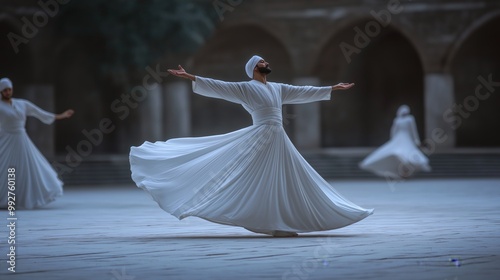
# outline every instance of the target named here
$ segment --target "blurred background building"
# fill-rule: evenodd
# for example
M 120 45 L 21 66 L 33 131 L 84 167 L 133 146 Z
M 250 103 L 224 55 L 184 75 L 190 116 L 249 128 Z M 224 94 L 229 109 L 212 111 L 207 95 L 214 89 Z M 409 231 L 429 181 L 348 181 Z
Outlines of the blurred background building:
M 0 8 L 0 76 L 13 79 L 15 97 L 29 99 L 47 110 L 60 112 L 68 108 L 74 108 L 77 114 L 71 119 L 47 127 L 36 120 L 29 120 L 28 131 L 34 142 L 52 162 L 66 181 L 75 184 L 95 177 L 95 182 L 129 180 L 127 156 L 130 146 L 147 141 L 164 141 L 172 137 L 197 136 L 225 133 L 250 125 L 251 118 L 240 105 L 193 95 L 190 82 L 166 75 L 166 69 L 182 64 L 187 71 L 198 75 L 231 81 L 247 80 L 243 66 L 252 54 L 259 54 L 271 63 L 273 70 L 269 80 L 300 85 L 330 85 L 340 82 L 355 82 L 356 86 L 348 92 L 334 93 L 331 101 L 284 107 L 284 125 L 291 139 L 321 173 L 328 177 L 369 176 L 357 169 L 357 162 L 372 150 L 388 140 L 390 127 L 400 104 L 409 105 L 416 119 L 419 132 L 434 169 L 433 176 L 469 175 L 474 176 L 500 176 L 500 35 L 500 0 L 412 0 L 268 1 L 264 0 L 150 1 L 87 0 L 2 0 Z

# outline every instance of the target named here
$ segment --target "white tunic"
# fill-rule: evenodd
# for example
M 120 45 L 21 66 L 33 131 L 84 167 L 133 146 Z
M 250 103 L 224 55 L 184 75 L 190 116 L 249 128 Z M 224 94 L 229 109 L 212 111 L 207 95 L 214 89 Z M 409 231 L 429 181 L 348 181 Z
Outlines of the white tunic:
M 255 80 L 248 82 L 224 82 L 197 76 L 192 88 L 194 92 L 205 96 L 224 99 L 241 105 L 252 115 L 253 125 L 227 134 L 204 137 L 172 139 L 165 142 L 146 142 L 139 147 L 132 147 L 130 154 L 132 178 L 139 187 L 147 191 L 159 205 L 164 210 L 180 219 L 190 216 L 195 216 L 217 223 L 243 227 L 254 232 L 271 234 L 275 231 L 306 232 L 328 230 L 343 227 L 361 220 L 370 215 L 374 211 L 361 208 L 344 198 L 307 163 L 295 148 L 287 136 L 282 125 L 282 105 L 303 103 L 330 99 L 331 87 L 293 86 L 269 82 L 265 84 Z
M 37 118 L 45 124 L 51 124 L 55 119 L 55 115 L 43 110 L 26 100 L 12 98 L 12 105 L 0 100 L 0 154 L 1 158 L 0 165 L 0 207 L 3 208 L 7 207 L 8 187 L 8 168 L 15 168 L 15 208 L 25 208 L 29 209 L 42 206 L 52 201 L 63 193 L 62 184 L 53 168 L 43 156 L 29 138 L 25 130 L 25 124 L 27 116 L 32 116 Z
M 382 177 L 398 179 L 409 177 L 419 171 L 431 171 L 428 159 L 417 147 L 420 143 L 419 136 L 416 127 L 414 117 L 410 115 L 396 117 L 391 128 L 391 139 L 364 159 L 360 164 L 360 168 L 374 173 Z

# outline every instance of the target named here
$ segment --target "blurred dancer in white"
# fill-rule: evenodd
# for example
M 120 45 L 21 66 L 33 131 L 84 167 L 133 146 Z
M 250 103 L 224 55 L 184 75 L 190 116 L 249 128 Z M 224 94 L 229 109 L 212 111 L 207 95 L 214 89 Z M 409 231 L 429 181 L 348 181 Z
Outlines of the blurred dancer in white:
M 130 154 L 132 178 L 138 186 L 149 193 L 162 209 L 180 219 L 190 216 L 196 216 L 216 223 L 243 227 L 250 231 L 277 236 L 297 236 L 298 232 L 322 231 L 343 227 L 359 221 L 372 214 L 373 210 L 361 208 L 344 198 L 305 161 L 289 140 L 282 125 L 282 105 L 304 103 L 330 99 L 331 91 L 348 89 L 354 85 L 341 83 L 334 86 L 319 87 L 297 86 L 268 82 L 266 78 L 271 71 L 269 64 L 259 56 L 253 56 L 248 62 L 245 69 L 247 74 L 252 80 L 247 82 L 227 82 L 191 75 L 180 66 L 178 70 L 168 70 L 172 75 L 193 80 L 193 92 L 204 96 L 222 99 L 240 104 L 252 115 L 253 125 L 227 134 L 195 138 L 172 139 L 166 142 L 145 143 L 139 147 L 132 147 Z
M 410 109 L 407 105 L 403 105 L 398 108 L 397 115 L 393 122 L 391 129 L 391 139 L 386 143 L 372 153 L 359 164 L 360 168 L 374 173 L 387 178 L 400 179 L 409 177 L 418 171 L 431 171 L 428 159 L 419 149 L 420 141 L 416 126 L 414 117 L 410 113 Z
M 0 102 L 0 153 L 1 157 L 0 166 L 0 208 L 7 208 L 8 204 L 8 177 L 8 169 L 15 168 L 15 209 L 23 208 L 30 209 L 43 206 L 51 202 L 57 197 L 63 195 L 62 184 L 53 168 L 43 156 L 29 138 L 25 130 L 25 123 L 28 116 L 35 117 L 46 124 L 50 124 L 56 120 L 65 119 L 73 116 L 73 110 L 68 110 L 60 114 L 55 114 L 44 111 L 27 100 L 12 98 L 13 92 L 13 86 L 11 81 L 7 78 L 2 78 L 0 82 L 1 101 Z

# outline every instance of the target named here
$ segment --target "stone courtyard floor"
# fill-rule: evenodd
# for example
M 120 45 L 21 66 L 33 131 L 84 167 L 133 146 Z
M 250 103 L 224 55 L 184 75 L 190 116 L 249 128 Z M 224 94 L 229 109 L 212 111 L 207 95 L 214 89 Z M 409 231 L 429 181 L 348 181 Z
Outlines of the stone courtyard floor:
M 54 279 L 131 280 L 162 279 L 288 279 L 292 280 L 319 279 L 438 279 L 446 280 L 485 279 L 500 279 L 500 179 L 417 179 L 393 184 L 382 180 L 335 180 L 330 182 L 339 192 L 360 206 L 375 209 L 375 214 L 356 224 L 336 230 L 303 234 L 294 238 L 275 238 L 249 232 L 242 228 L 219 225 L 191 217 L 180 221 L 163 211 L 141 190 L 132 185 L 66 187 L 64 196 L 42 209 L 16 211 L 17 218 L 15 232 L 10 231 L 7 210 L 1 210 L 0 215 L 3 224 L 0 228 L 0 279 L 50 280 Z M 8 271 L 8 236 L 14 233 L 16 242 L 15 272 Z

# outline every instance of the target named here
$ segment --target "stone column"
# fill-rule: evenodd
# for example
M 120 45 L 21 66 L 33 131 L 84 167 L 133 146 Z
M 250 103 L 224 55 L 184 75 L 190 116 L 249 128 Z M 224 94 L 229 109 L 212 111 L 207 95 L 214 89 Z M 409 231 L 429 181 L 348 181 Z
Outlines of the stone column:
M 427 152 L 429 154 L 441 150 L 449 149 L 455 147 L 455 132 L 450 123 L 446 121 L 445 115 L 451 110 L 455 99 L 454 94 L 454 83 L 453 78 L 450 74 L 442 73 L 427 73 L 425 77 L 425 91 L 424 95 L 425 115 L 425 137 L 424 144 L 430 146 Z
M 163 90 L 164 102 L 164 116 L 165 124 L 164 139 L 191 136 L 191 112 L 190 97 L 192 93 L 191 87 L 191 83 L 182 80 L 169 83 L 165 85 Z
M 298 149 L 304 150 L 309 149 L 317 149 L 321 147 L 321 119 L 320 102 L 314 102 L 312 103 L 294 105 L 293 121 L 294 123 L 294 143 Z M 293 84 L 296 85 L 308 85 L 315 86 L 319 85 L 319 79 L 314 77 L 303 77 L 294 79 Z
M 140 139 L 147 141 L 153 142 L 162 140 L 163 130 L 164 125 L 163 120 L 163 95 L 160 84 L 156 84 L 156 86 L 152 86 L 150 90 L 148 90 L 147 98 L 139 104 L 139 111 L 140 109 L 139 119 Z
M 49 159 L 53 159 L 55 152 L 55 121 L 53 124 L 49 125 L 43 123 L 37 119 L 32 117 L 28 117 L 26 124 L 27 133 L 32 141 L 44 156 Z M 61 113 L 55 111 L 54 92 L 54 87 L 50 85 L 38 85 L 34 84 L 20 87 L 20 98 L 27 99 L 43 110 L 54 113 Z M 14 85 L 14 99 L 16 96 L 16 88 Z

